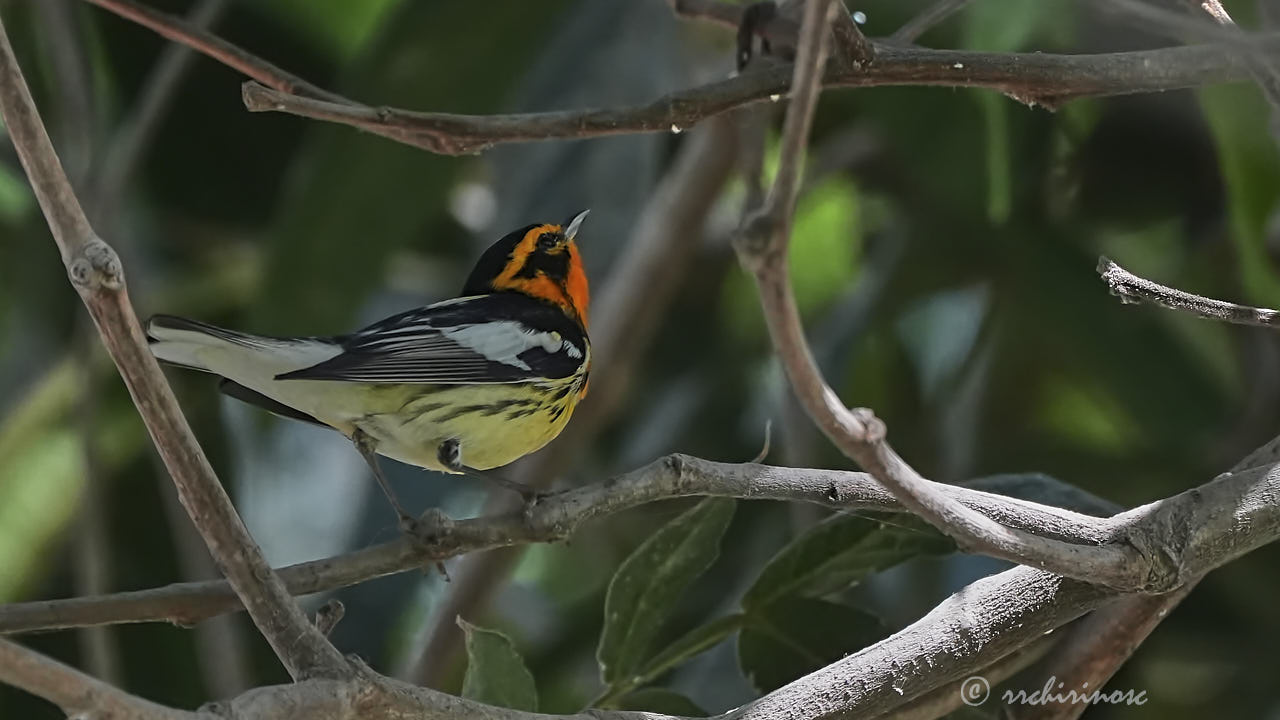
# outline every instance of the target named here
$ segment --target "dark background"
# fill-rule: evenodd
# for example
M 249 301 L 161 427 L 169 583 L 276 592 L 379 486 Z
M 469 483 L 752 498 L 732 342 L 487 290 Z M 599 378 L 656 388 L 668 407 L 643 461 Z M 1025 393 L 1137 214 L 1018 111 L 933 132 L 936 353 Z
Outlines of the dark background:
M 974 89 L 892 88 L 829 92 L 820 104 L 791 252 L 801 307 L 827 376 L 848 403 L 876 408 L 900 453 L 928 478 L 955 482 L 994 473 L 1040 471 L 1129 507 L 1205 482 L 1280 430 L 1279 348 L 1272 332 L 1219 325 L 1113 299 L 1093 270 L 1101 253 L 1150 278 L 1202 294 L 1280 307 L 1274 215 L 1280 171 L 1265 104 L 1254 87 L 1241 85 L 1073 103 L 1053 113 Z M 67 3 L 69 25 L 36 11 L 36 2 L 8 0 L 0 8 L 49 126 L 103 233 L 122 252 L 139 315 L 168 312 L 262 333 L 329 334 L 455 293 L 479 250 L 511 228 L 592 208 L 580 242 L 597 296 L 606 288 L 646 201 L 691 132 L 500 147 L 477 157 L 440 157 L 349 129 L 276 114 L 246 114 L 239 100 L 240 75 L 198 58 L 125 184 L 98 186 L 164 43 L 152 33 L 82 3 Z M 0 602 L 82 595 L 76 535 L 103 521 L 108 542 L 92 544 L 109 591 L 149 587 L 208 574 L 121 383 L 86 334 L 85 319 L 10 146 L 0 149 Z M 514 112 L 639 103 L 731 72 L 732 32 L 675 17 L 660 0 L 466 3 L 418 0 L 266 0 L 232 4 L 217 32 L 311 81 L 368 103 L 453 112 Z M 621 408 L 582 431 L 592 437 L 557 483 L 586 484 L 675 451 L 731 462 L 751 458 L 773 419 L 775 464 L 850 468 L 790 404 L 764 335 L 753 288 L 727 247 L 745 192 L 736 178 L 725 186 L 702 231 L 681 240 L 696 247 L 651 342 L 628 349 L 638 357 Z M 338 435 L 278 420 L 219 396 L 209 378 L 179 371 L 170 374 L 198 435 L 270 561 L 279 566 L 395 538 L 393 518 L 351 447 Z M 1095 718 L 1280 717 L 1274 648 L 1280 643 L 1278 550 L 1270 546 L 1210 575 L 1111 683 L 1148 692 L 1146 707 L 1095 710 Z M 598 691 L 594 656 L 606 583 L 625 554 L 687 503 L 661 503 L 588 525 L 569 545 L 530 547 L 487 602 L 464 609 L 466 619 L 510 633 L 537 678 L 545 712 L 576 711 Z M 287 680 L 243 614 L 209 632 L 152 624 L 114 628 L 115 678 L 130 692 L 189 708 L 238 686 Z M 934 47 L 1097 53 L 1172 44 L 1086 2 L 978 0 L 920 41 Z M 348 608 L 334 641 L 388 674 L 408 672 L 435 624 L 457 631 L 433 611 L 460 582 L 417 571 L 334 593 Z M 718 562 L 685 596 L 671 634 L 730 609 L 766 560 L 821 512 L 777 503 L 741 503 Z M 914 562 L 852 590 L 845 598 L 902 628 L 971 578 L 1002 567 L 982 558 Z M 729 642 L 679 669 L 663 682 L 715 713 L 754 697 Z M 479 513 L 490 488 L 386 462 L 394 484 L 413 507 L 440 506 L 456 517 Z M 926 3 L 874 0 L 862 3 L 870 36 L 887 35 Z M 21 641 L 82 668 L 91 662 L 76 632 L 24 636 Z M 0 718 L 59 718 L 53 706 L 0 687 Z M 84 52 L 87 72 L 77 88 L 57 62 L 67 36 Z M 430 682 L 456 693 L 464 658 L 456 658 Z M 152 6 L 185 13 L 191 3 L 153 0 Z M 1252 3 L 1227 5 L 1248 26 Z

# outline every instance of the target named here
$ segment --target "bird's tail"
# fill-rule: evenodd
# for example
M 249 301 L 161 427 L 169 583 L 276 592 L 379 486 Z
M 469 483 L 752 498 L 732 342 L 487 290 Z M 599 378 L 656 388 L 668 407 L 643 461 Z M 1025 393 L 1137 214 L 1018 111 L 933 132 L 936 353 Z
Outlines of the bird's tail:
M 323 340 L 310 338 L 276 338 L 259 336 L 226 329 L 205 323 L 169 315 L 155 315 L 147 322 L 146 331 L 151 349 L 156 358 L 166 363 L 217 374 L 234 379 L 263 377 L 267 378 L 321 361 L 335 354 L 336 346 Z

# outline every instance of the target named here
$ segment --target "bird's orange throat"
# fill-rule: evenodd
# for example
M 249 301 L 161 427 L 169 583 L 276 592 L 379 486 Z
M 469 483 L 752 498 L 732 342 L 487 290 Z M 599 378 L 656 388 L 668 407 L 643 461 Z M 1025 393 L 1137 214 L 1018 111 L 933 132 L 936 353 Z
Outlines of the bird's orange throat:
M 545 232 L 561 230 L 558 225 L 542 225 L 530 229 L 512 251 L 511 259 L 501 273 L 490 282 L 494 290 L 511 290 L 558 305 L 565 314 L 578 321 L 585 331 L 588 324 L 589 298 L 588 282 L 576 244 L 571 240 L 552 252 L 567 254 L 568 262 L 563 277 L 552 277 L 539 269 L 529 274 L 525 268 L 539 238 Z
M 569 301 L 573 308 L 584 329 L 588 327 L 589 294 L 588 281 L 576 245 L 570 241 L 566 249 L 570 257 L 570 265 L 564 288 Z

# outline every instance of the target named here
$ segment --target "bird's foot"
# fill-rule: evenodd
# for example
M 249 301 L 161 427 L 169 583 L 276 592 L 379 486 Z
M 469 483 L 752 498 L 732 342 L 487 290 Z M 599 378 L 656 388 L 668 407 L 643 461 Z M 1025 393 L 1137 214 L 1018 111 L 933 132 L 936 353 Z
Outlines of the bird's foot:
M 461 444 L 457 439 L 450 439 L 441 443 L 437 450 L 437 458 L 442 465 L 451 472 L 480 478 L 520 495 L 523 502 L 526 515 L 542 500 L 552 495 L 529 485 L 511 480 L 493 471 L 483 471 L 468 467 L 463 463 Z

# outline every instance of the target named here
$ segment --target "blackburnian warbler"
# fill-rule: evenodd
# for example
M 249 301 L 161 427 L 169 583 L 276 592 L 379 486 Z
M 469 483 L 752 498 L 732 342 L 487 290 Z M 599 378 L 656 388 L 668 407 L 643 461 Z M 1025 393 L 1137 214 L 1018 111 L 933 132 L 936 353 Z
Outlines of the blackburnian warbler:
M 374 452 L 415 466 L 454 473 L 487 470 L 503 466 L 546 445 L 562 431 L 586 389 L 591 356 L 587 331 L 589 287 L 575 240 L 586 211 L 564 224 L 533 224 L 505 235 L 482 254 L 458 297 L 398 314 L 344 336 L 279 338 L 251 335 L 173 316 L 155 316 L 146 324 L 153 354 L 162 361 L 219 375 L 223 393 L 283 416 L 334 428 L 355 442 L 404 522 L 409 520 L 380 473 Z

